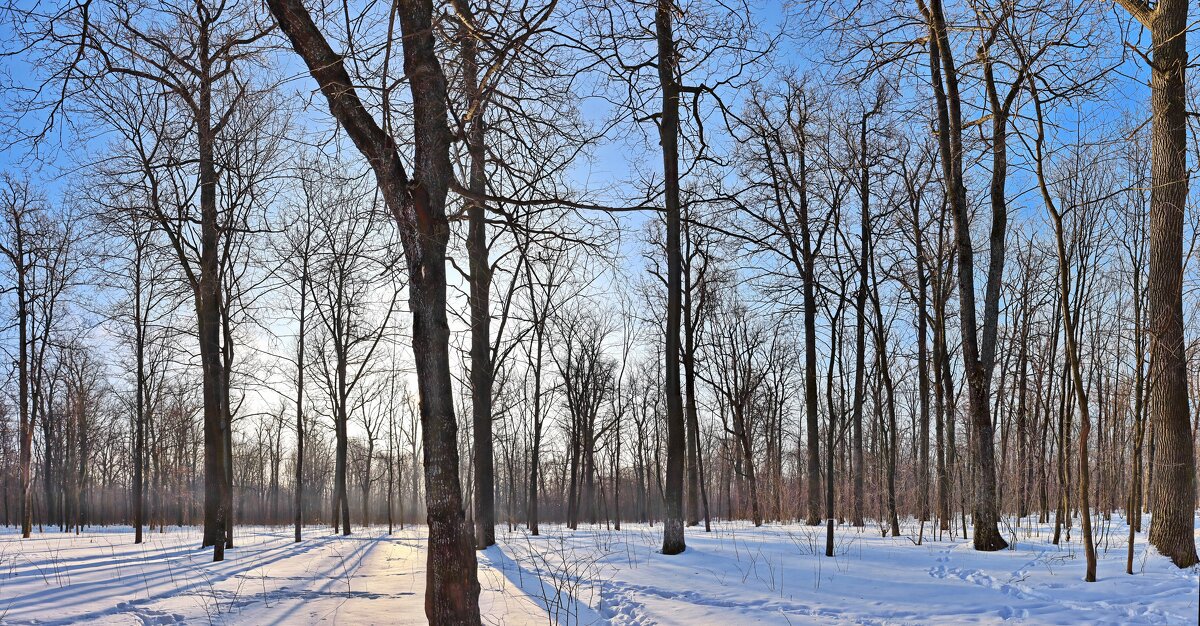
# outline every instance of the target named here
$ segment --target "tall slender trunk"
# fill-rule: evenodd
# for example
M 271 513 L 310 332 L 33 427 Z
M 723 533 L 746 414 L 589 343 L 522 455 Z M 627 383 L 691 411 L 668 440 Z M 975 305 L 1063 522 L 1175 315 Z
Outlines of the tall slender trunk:
M 1018 360 L 1018 391 L 1016 425 L 1017 435 L 1018 509 L 1018 518 L 1024 518 L 1028 513 L 1030 479 L 1028 409 L 1028 376 L 1030 320 L 1031 314 L 1026 304 L 1022 304 L 1023 309 Z M 1022 303 L 1027 302 L 1030 294 L 1025 288 Z
M 735 402 L 731 406 L 735 432 L 744 462 L 744 473 L 747 478 L 752 521 L 756 527 L 761 526 L 763 522 L 759 501 L 758 492 L 757 476 L 753 459 L 753 448 L 749 426 L 746 422 L 746 412 L 751 401 L 746 396 L 753 390 L 745 389 L 738 392 L 743 396 L 731 399 Z
M 18 391 L 20 444 L 19 455 L 19 485 L 21 532 L 23 538 L 30 538 L 32 529 L 32 476 L 31 472 L 34 426 L 30 409 L 29 332 L 31 314 L 27 275 L 28 269 L 23 230 L 19 226 L 16 230 L 17 241 L 14 252 L 14 263 L 17 267 L 18 331 L 19 348 L 18 353 Z
M 492 427 L 492 402 L 493 368 L 490 345 L 490 296 L 491 270 L 488 251 L 485 208 L 482 202 L 476 199 L 468 199 L 468 223 L 467 247 L 469 266 L 469 297 L 471 338 L 470 369 L 474 455 L 474 513 L 476 548 L 483 549 L 495 544 L 495 478 Z M 466 146 L 470 157 L 468 189 L 479 198 L 486 192 L 484 101 L 479 81 L 478 36 L 469 2 L 455 2 L 456 11 L 463 24 L 460 38 L 463 90 L 468 101 Z
M 801 194 L 800 198 L 803 277 L 803 320 L 805 335 L 805 402 L 807 438 L 807 473 L 808 487 L 806 523 L 811 526 L 819 525 L 821 517 L 821 499 L 820 486 L 818 392 L 817 386 L 816 299 L 815 290 L 816 286 L 815 263 L 808 209 L 807 186 L 807 164 L 804 146 L 800 148 Z M 858 434 L 861 442 L 861 428 Z
M 692 263 L 688 262 L 683 269 L 683 283 L 684 287 L 682 295 L 683 349 L 681 354 L 686 400 L 685 408 L 687 435 L 686 439 L 687 451 L 687 499 L 686 521 L 688 526 L 695 526 L 699 524 L 701 495 L 700 490 L 699 430 L 696 392 L 695 349 L 697 325 L 695 319 L 698 314 L 693 308 L 693 288 L 691 271 Z
M 370 493 L 372 470 L 372 460 L 374 456 L 375 446 L 373 436 L 368 433 L 368 443 L 364 463 L 364 474 L 361 487 L 362 491 L 362 519 L 361 524 L 365 527 L 370 527 Z
M 528 524 L 531 534 L 535 536 L 539 534 L 538 506 L 540 454 L 542 435 L 541 404 L 541 380 L 544 339 L 542 328 L 539 324 L 535 331 L 536 356 L 534 366 L 533 414 L 534 420 L 534 430 L 531 454 L 528 501 Z
M 852 526 L 864 527 L 863 510 L 865 472 L 862 433 L 862 422 L 863 418 L 866 339 L 865 321 L 868 290 L 868 269 L 871 256 L 871 229 L 869 179 L 869 171 L 866 158 L 868 116 L 864 114 L 862 118 L 860 141 L 860 158 L 861 162 L 860 181 L 861 206 L 860 227 L 860 252 L 858 263 L 859 284 L 856 296 L 855 340 L 856 346 L 852 425 L 853 469 L 853 499 L 851 517 Z
M 344 535 L 350 535 L 349 510 L 347 493 L 348 429 L 348 417 L 347 406 L 349 399 L 346 380 L 348 375 L 344 346 L 335 341 L 336 361 L 335 382 L 336 386 L 335 425 L 335 468 L 332 512 L 334 532 Z
M 226 399 L 227 385 L 221 341 L 222 331 L 222 286 L 220 272 L 218 216 L 216 202 L 217 175 L 214 152 L 215 136 L 212 126 L 212 81 L 207 79 L 212 75 L 208 30 L 201 29 L 198 40 L 199 65 L 203 79 L 199 81 L 196 122 L 201 220 L 200 255 L 200 272 L 196 292 L 196 302 L 203 387 L 204 455 L 205 492 L 203 546 L 213 546 L 213 561 L 222 561 L 228 538 L 229 503 L 227 463 L 228 424 L 226 418 Z
M 1145 343 L 1143 321 L 1143 307 L 1140 264 L 1134 264 L 1133 269 L 1133 299 L 1135 362 L 1134 413 L 1134 433 L 1129 491 L 1129 497 L 1126 508 L 1130 535 L 1128 547 L 1127 573 L 1133 574 L 1133 557 L 1134 533 L 1141 531 L 1142 499 L 1143 449 L 1146 429 L 1145 407 Z
M 1000 290 L 992 287 L 993 279 L 999 280 L 995 260 L 1002 257 L 1003 228 L 998 234 L 993 224 L 992 243 L 993 262 L 989 270 L 985 307 L 982 352 L 976 320 L 974 273 L 974 251 L 972 245 L 966 193 L 963 177 L 963 157 L 961 103 L 955 66 L 941 0 L 930 0 L 927 9 L 922 0 L 917 0 L 927 18 L 930 34 L 930 63 L 939 127 L 938 139 L 947 194 L 953 220 L 958 269 L 961 337 L 968 394 L 975 467 L 974 529 L 973 543 L 976 550 L 991 551 L 1005 548 L 1008 544 L 999 533 L 993 433 L 989 402 L 989 391 L 995 332 L 995 304 Z
M 393 499 L 395 479 L 394 470 L 394 457 L 391 433 L 389 430 L 389 450 L 387 458 L 387 478 L 386 509 L 386 515 L 388 527 L 388 535 L 392 534 L 394 529 L 393 508 Z
M 955 449 L 955 408 L 954 387 L 946 334 L 946 291 L 945 284 L 949 279 L 946 275 L 945 266 L 939 261 L 936 275 L 937 279 L 934 291 L 933 366 L 935 373 L 937 408 L 936 422 L 937 454 L 937 476 L 938 490 L 937 513 L 939 520 L 939 531 L 950 531 L 951 475 L 954 467 Z
M 231 314 L 229 307 L 232 296 L 227 299 L 223 293 L 221 308 L 221 321 L 222 335 L 221 358 L 223 389 L 221 410 L 223 422 L 224 444 L 223 448 L 225 469 L 225 485 L 224 489 L 226 517 L 225 522 L 225 536 L 226 548 L 234 547 L 233 529 L 235 520 L 234 515 L 234 475 L 232 425 L 233 414 L 231 401 L 232 367 L 234 356 L 234 347 Z M 222 290 L 227 288 L 222 281 Z
M 622 442 L 621 433 L 621 429 L 618 423 L 614 431 L 615 448 L 611 462 L 612 483 L 613 495 L 613 512 L 612 517 L 614 524 L 614 530 L 621 531 L 622 508 L 621 505 L 621 494 L 620 487 L 621 483 L 620 470 L 621 446 Z
M 828 410 L 826 437 L 825 473 L 825 503 L 826 535 L 825 556 L 830 557 L 835 555 L 834 536 L 835 515 L 834 508 L 835 501 L 834 478 L 834 453 L 837 430 L 837 414 L 845 412 L 835 409 L 833 386 L 835 363 L 841 359 L 840 322 L 846 299 L 838 299 L 838 306 L 831 322 L 831 345 L 836 347 L 831 350 L 827 366 L 826 391 Z
M 681 208 L 679 194 L 679 105 L 678 60 L 673 31 L 673 15 L 677 9 L 674 0 L 658 0 L 656 6 L 657 65 L 662 96 L 662 106 L 659 126 L 664 166 L 664 202 L 666 219 L 667 305 L 665 328 L 665 383 L 667 435 L 667 462 L 664 492 L 665 496 L 663 554 L 671 555 L 685 551 L 683 508 L 685 440 L 685 421 L 680 380 L 681 271 L 682 265 L 680 244 L 681 226 Z
M 1066 354 L 1080 419 L 1078 450 L 1079 476 L 1077 491 L 1086 561 L 1085 581 L 1096 582 L 1096 554 L 1093 540 L 1090 514 L 1088 440 L 1091 429 L 1090 407 L 1081 369 L 1080 354 L 1076 336 L 1077 312 L 1073 312 L 1070 301 L 1070 266 L 1065 241 L 1062 213 L 1054 205 L 1045 177 L 1043 151 L 1045 136 L 1041 103 L 1038 99 L 1036 91 L 1031 89 L 1036 113 L 1036 127 L 1035 154 L 1036 176 L 1043 201 L 1050 213 L 1055 235 L 1059 280 L 1059 296 L 1062 312 Z
M 885 473 L 887 490 L 886 497 L 888 518 L 892 536 L 896 537 L 900 535 L 896 497 L 896 474 L 898 439 L 895 400 L 895 386 L 891 373 L 887 347 L 887 334 L 878 291 L 879 287 L 878 279 L 876 275 L 871 295 L 875 316 L 876 354 L 878 361 L 878 368 L 886 395 L 887 425 Z
M 919 499 L 918 508 L 920 521 L 927 521 L 930 517 L 930 392 L 928 342 L 928 318 L 927 303 L 928 291 L 920 210 L 919 195 L 915 195 L 912 203 L 915 256 L 915 267 L 917 282 L 917 363 L 919 406 L 919 432 L 918 436 L 919 454 Z
M 143 313 L 142 290 L 142 254 L 143 250 L 140 233 L 135 233 L 133 273 L 134 323 L 136 371 L 135 430 L 134 442 L 133 503 L 133 512 L 135 535 L 134 544 L 141 544 L 143 539 L 144 511 L 145 419 L 145 404 L 147 389 L 145 373 L 145 325 Z
M 294 542 L 300 542 L 302 538 L 304 494 L 304 482 L 303 477 L 305 432 L 304 423 L 304 387 L 306 324 L 306 313 L 309 273 L 308 269 L 309 259 L 309 246 L 311 231 L 306 220 L 306 230 L 305 248 L 301 262 L 301 272 L 299 289 L 300 297 L 298 320 L 297 367 L 296 374 L 296 440 L 294 476 Z

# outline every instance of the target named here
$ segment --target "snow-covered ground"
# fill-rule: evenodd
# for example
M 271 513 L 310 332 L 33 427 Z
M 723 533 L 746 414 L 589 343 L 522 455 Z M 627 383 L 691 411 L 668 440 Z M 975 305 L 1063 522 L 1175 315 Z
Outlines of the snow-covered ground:
M 949 624 L 1001 622 L 1071 624 L 1194 624 L 1200 615 L 1200 570 L 1177 570 L 1138 539 L 1134 577 L 1124 574 L 1126 526 L 1115 516 L 1110 525 L 1101 524 L 1099 583 L 1083 583 L 1083 557 L 1078 538 L 1062 547 L 1051 545 L 1049 526 L 1018 529 L 1016 549 L 988 554 L 975 553 L 962 539 L 933 541 L 927 526 L 923 545 L 915 546 L 916 526 L 904 526 L 914 537 L 882 538 L 873 526 L 862 532 L 840 526 L 835 559 L 824 557 L 824 529 L 797 525 L 717 524 L 712 533 L 689 528 L 687 553 L 669 558 L 658 554 L 661 528 L 627 524 L 620 533 L 595 527 L 573 531 L 549 525 L 538 538 L 522 532 L 499 532 L 500 545 L 480 553 L 481 608 L 489 624 L 741 625 L 746 624 Z M 147 534 L 147 543 L 135 547 L 128 529 L 100 529 L 77 536 L 48 532 L 23 541 L 9 530 L 0 535 L 0 624 L 43 624 L 276 624 L 280 623 L 423 624 L 424 562 L 423 529 L 410 529 L 388 536 L 379 528 L 342 538 L 311 527 L 304 542 L 292 544 L 290 529 L 243 528 L 225 563 L 210 563 L 210 551 L 198 549 L 199 531 L 191 527 Z

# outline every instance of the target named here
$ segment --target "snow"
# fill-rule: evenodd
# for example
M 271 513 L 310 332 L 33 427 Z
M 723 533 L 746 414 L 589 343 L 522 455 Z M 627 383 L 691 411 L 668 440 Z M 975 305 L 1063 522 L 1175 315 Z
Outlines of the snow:
M 617 532 L 594 526 L 575 531 L 545 525 L 541 537 L 498 529 L 499 545 L 480 553 L 481 609 L 487 624 L 741 625 L 750 624 L 958 624 L 1003 622 L 1050 624 L 1190 624 L 1200 615 L 1200 569 L 1179 570 L 1145 544 L 1144 532 L 1137 537 L 1134 576 L 1124 574 L 1127 527 L 1116 515 L 1110 523 L 1099 523 L 1099 582 L 1083 582 L 1084 559 L 1077 535 L 1062 546 L 1051 545 L 1052 526 L 1027 523 L 1015 531 L 1016 549 L 979 554 L 960 538 L 934 541 L 927 525 L 922 546 L 914 544 L 918 529 L 910 519 L 902 529 L 911 536 L 883 539 L 877 529 L 837 528 L 837 557 L 824 557 L 824 527 L 719 523 L 711 533 L 689 527 L 685 554 L 668 557 L 658 554 L 662 528 L 636 524 Z M 424 529 L 407 529 L 388 536 L 383 528 L 360 530 L 348 537 L 330 535 L 327 529 L 308 528 L 303 543 L 292 543 L 290 528 L 241 528 L 225 562 L 212 564 L 210 551 L 199 549 L 199 529 L 184 528 L 146 534 L 146 543 L 134 546 L 129 528 L 109 528 L 76 535 L 46 531 L 24 541 L 10 530 L 0 533 L 0 622 L 7 624 L 260 624 L 267 623 L 424 624 Z

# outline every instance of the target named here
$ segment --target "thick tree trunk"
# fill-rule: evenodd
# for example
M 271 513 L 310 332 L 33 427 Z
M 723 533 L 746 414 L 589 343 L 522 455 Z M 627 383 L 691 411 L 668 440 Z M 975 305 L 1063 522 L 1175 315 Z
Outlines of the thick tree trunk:
M 1183 225 L 1188 193 L 1186 84 L 1188 8 L 1192 0 L 1161 0 L 1153 11 L 1150 27 L 1153 47 L 1152 89 L 1151 173 L 1148 298 L 1152 388 L 1149 400 L 1156 447 L 1152 465 L 1157 469 L 1150 491 L 1152 517 L 1149 542 L 1181 569 L 1199 563 L 1194 536 L 1194 513 L 1196 506 L 1195 450 L 1190 431 L 1186 350 L 1183 328 L 1182 286 L 1183 266 Z

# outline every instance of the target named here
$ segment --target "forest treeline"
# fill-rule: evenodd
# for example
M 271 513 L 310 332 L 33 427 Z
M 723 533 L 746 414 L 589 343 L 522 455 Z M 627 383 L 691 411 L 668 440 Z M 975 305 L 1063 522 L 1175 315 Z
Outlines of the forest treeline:
M 135 3 L 95 1 L 3 4 L 5 170 L 0 180 L 0 258 L 5 388 L 0 404 L 0 476 L 3 522 L 29 534 L 131 523 L 134 541 L 172 525 L 200 525 L 217 561 L 238 541 L 238 524 L 292 524 L 297 542 L 330 526 L 345 535 L 370 524 L 429 524 L 427 614 L 432 624 L 479 624 L 475 551 L 496 543 L 495 529 L 649 522 L 662 529 L 664 555 L 686 550 L 684 528 L 729 519 L 823 526 L 829 557 L 843 524 L 899 537 L 902 519 L 914 519 L 918 541 L 969 536 L 976 550 L 1005 549 L 1025 524 L 1054 523 L 1054 541 L 1083 541 L 1089 580 L 1095 580 L 1095 549 L 1116 514 L 1130 519 L 1128 573 L 1139 534 L 1181 568 L 1194 565 L 1200 359 L 1195 315 L 1197 196 L 1187 180 L 1200 154 L 1200 96 L 1188 58 L 1189 0 L 1013 0 L 754 3 L 707 0 L 370 1 L 198 0 Z

